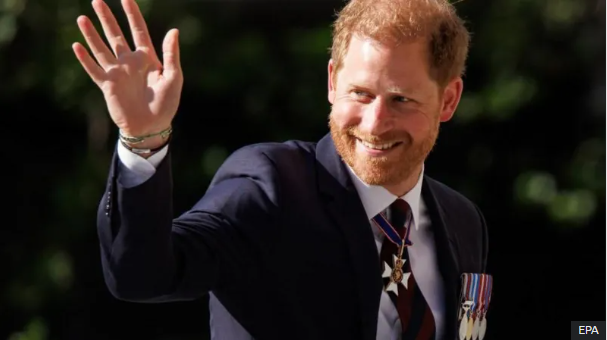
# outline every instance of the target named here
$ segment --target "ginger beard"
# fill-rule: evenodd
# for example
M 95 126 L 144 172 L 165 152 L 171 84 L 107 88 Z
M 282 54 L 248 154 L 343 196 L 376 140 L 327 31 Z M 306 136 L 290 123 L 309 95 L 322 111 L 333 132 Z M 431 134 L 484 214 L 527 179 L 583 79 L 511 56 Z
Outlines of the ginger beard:
M 360 132 L 356 126 L 349 126 L 341 127 L 335 119 L 333 111 L 329 117 L 330 132 L 337 151 L 347 165 L 351 167 L 356 175 L 366 184 L 384 186 L 400 184 L 415 173 L 431 151 L 435 144 L 438 134 L 438 118 L 427 135 L 423 140 L 414 141 L 410 134 L 404 131 L 392 131 L 381 136 L 371 136 Z M 379 157 L 366 155 L 356 151 L 357 139 L 376 144 L 381 144 L 400 141 L 388 155 Z

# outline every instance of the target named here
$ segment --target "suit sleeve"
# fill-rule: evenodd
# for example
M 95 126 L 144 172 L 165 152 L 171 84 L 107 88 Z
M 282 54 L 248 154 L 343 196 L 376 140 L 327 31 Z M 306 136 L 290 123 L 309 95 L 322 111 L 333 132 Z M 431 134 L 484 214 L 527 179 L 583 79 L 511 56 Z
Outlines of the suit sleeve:
M 481 229 L 482 234 L 481 236 L 482 248 L 482 252 L 481 256 L 482 256 L 481 262 L 483 271 L 487 271 L 488 261 L 488 249 L 489 251 L 488 228 L 483 213 L 476 204 L 475 207 L 480 219 Z
M 128 188 L 138 186 L 146 181 L 154 175 L 158 166 L 166 156 L 169 146 L 167 145 L 153 155 L 146 159 L 132 152 L 124 147 L 121 143 L 117 143 L 117 153 L 119 161 L 118 167 L 121 174 L 121 185 Z
M 248 277 L 256 274 L 272 244 L 272 238 L 276 233 L 276 218 L 278 210 L 278 187 L 274 166 L 264 154 L 249 146 L 232 154 L 220 168 L 204 196 L 187 212 L 175 219 L 172 202 L 173 191 L 170 150 L 162 160 L 152 177 L 137 186 L 129 187 L 123 185 L 125 172 L 121 169 L 117 154 L 114 155 L 106 192 L 99 207 L 98 224 L 104 278 L 111 293 L 121 300 L 144 302 L 159 302 L 197 299 L 217 287 L 240 283 Z

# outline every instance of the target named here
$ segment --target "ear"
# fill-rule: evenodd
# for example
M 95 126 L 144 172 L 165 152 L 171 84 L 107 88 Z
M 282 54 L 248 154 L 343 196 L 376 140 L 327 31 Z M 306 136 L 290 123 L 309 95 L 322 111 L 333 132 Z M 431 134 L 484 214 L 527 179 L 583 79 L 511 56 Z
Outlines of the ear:
M 444 89 L 442 95 L 442 106 L 440 114 L 440 121 L 443 122 L 449 121 L 453 116 L 455 112 L 460 101 L 463 90 L 463 81 L 460 76 L 450 82 Z
M 332 59 L 330 59 L 328 65 L 328 101 L 332 104 L 334 104 L 334 100 L 336 95 L 335 86 L 333 82 L 334 76 L 334 63 Z

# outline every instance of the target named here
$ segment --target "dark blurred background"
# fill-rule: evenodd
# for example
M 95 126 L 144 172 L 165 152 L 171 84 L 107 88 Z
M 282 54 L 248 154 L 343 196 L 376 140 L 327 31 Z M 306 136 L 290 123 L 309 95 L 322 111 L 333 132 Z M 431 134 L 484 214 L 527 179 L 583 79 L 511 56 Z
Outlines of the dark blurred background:
M 478 202 L 490 227 L 490 272 L 496 277 L 487 334 L 493 339 L 566 339 L 571 320 L 605 320 L 605 93 L 605 2 L 601 0 L 519 0 L 497 1 L 464 0 L 455 5 L 473 33 L 464 97 L 454 119 L 443 126 L 438 144 L 427 163 L 427 172 Z M 0 234 L 0 340 L 108 340 L 131 339 L 168 340 L 209 339 L 207 300 L 148 306 L 117 301 L 109 294 L 103 282 L 96 231 L 96 209 L 104 189 L 111 154 L 117 139 L 101 94 L 82 69 L 71 51 L 71 43 L 82 40 L 76 24 L 78 14 L 94 16 L 89 0 L 0 0 L 0 109 L 3 121 L 2 178 L 4 200 Z M 244 144 L 292 139 L 317 140 L 327 132 L 327 65 L 331 36 L 330 25 L 342 1 L 237 1 L 181 1 L 139 0 L 158 50 L 167 29 L 180 28 L 185 86 L 173 142 L 177 214 L 189 209 L 204 192 L 212 175 L 227 155 Z M 126 31 L 128 26 L 118 0 L 107 0 Z

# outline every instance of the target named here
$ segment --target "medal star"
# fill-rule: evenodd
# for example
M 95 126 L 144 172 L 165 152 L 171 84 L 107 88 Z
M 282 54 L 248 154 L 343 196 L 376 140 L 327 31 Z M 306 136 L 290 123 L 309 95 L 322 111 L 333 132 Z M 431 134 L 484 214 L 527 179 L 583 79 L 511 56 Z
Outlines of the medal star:
M 384 291 L 388 292 L 393 291 L 398 297 L 398 284 L 404 286 L 406 290 L 408 287 L 408 280 L 411 273 L 403 273 L 402 267 L 404 266 L 406 260 L 400 260 L 397 256 L 393 255 L 393 266 L 391 267 L 388 263 L 384 262 L 384 271 L 382 275 L 383 278 L 389 278 L 389 281 Z

